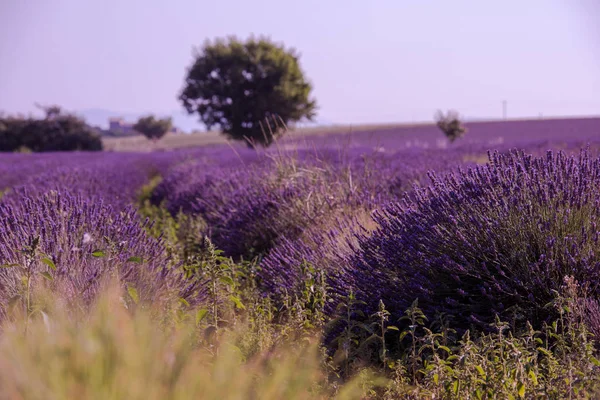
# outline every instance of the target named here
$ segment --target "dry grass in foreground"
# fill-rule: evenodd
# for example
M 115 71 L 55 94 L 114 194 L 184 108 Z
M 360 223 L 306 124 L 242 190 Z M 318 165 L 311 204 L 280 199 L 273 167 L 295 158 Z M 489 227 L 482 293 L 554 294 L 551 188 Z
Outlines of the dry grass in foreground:
M 275 399 L 361 399 L 364 393 L 356 379 L 334 390 L 329 386 L 322 368 L 317 341 L 309 340 L 299 344 L 285 344 L 257 354 L 248 359 L 236 345 L 247 332 L 231 331 L 209 346 L 203 341 L 192 324 L 174 323 L 163 326 L 145 310 L 139 309 L 134 311 L 125 309 L 121 292 L 113 288 L 104 293 L 89 313 L 65 311 L 56 295 L 46 300 L 56 305 L 27 322 L 23 317 L 4 324 L 0 340 L 0 399 L 7 399 Z

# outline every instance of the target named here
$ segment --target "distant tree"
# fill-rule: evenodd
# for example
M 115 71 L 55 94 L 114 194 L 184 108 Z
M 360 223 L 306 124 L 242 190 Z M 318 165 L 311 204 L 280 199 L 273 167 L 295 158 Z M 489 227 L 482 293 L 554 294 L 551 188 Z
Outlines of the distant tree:
M 187 72 L 184 88 L 180 94 L 179 99 L 189 114 L 197 113 L 208 130 L 217 125 L 225 135 L 236 140 L 245 140 L 250 147 L 258 144 L 265 146 L 272 144 L 276 137 L 282 134 L 286 124 L 304 119 L 311 120 L 315 117 L 316 101 L 310 98 L 312 86 L 305 78 L 299 64 L 299 54 L 293 49 L 286 49 L 281 45 L 262 37 L 258 39 L 252 37 L 243 43 L 233 36 L 226 39 L 217 39 L 212 43 L 208 40 L 200 50 L 196 49 L 195 59 Z
M 56 106 L 43 107 L 38 105 L 45 112 L 46 116 L 40 119 L 29 117 L 0 115 L 0 151 L 22 151 L 26 149 L 34 152 L 65 151 L 83 150 L 88 151 L 99 151 L 103 148 L 101 139 L 85 121 L 74 115 L 63 112 L 60 107 Z
M 467 132 L 467 129 L 463 126 L 459 115 L 457 111 L 451 110 L 444 114 L 442 111 L 438 110 L 435 117 L 436 123 L 437 125 L 448 138 L 452 142 L 461 137 Z
M 141 133 L 149 139 L 155 141 L 157 141 L 163 137 L 172 127 L 172 121 L 171 117 L 166 118 L 162 119 L 156 119 L 153 115 L 149 115 L 144 117 L 141 117 L 133 127 L 133 129 Z

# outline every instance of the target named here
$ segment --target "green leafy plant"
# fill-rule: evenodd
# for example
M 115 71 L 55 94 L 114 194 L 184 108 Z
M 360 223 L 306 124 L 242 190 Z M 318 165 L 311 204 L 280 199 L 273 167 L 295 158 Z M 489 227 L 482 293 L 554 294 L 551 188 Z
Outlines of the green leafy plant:
M 43 310 L 35 305 L 33 301 L 33 292 L 32 287 L 35 277 L 39 276 L 49 281 L 55 280 L 53 274 L 57 269 L 53 260 L 48 256 L 39 251 L 40 238 L 36 236 L 31 236 L 28 240 L 27 244 L 21 250 L 24 256 L 25 261 L 23 265 L 17 264 L 8 264 L 0 265 L 0 268 L 11 268 L 18 269 L 20 273 L 21 290 L 12 297 L 8 303 L 9 308 L 13 308 L 18 307 L 18 303 L 22 304 L 22 311 L 25 316 L 25 333 L 27 333 L 28 324 L 31 317 L 38 313 L 45 315 Z M 42 264 L 43 268 L 39 268 Z
M 229 258 L 222 256 L 222 252 L 215 247 L 207 236 L 203 236 L 200 242 L 194 244 L 193 248 L 187 248 L 183 266 L 186 279 L 194 279 L 203 281 L 207 290 L 207 308 L 202 308 L 196 312 L 196 324 L 199 325 L 205 318 L 209 318 L 209 324 L 204 333 L 210 338 L 221 326 L 235 323 L 235 311 L 244 310 L 245 306 L 239 294 L 239 275 L 237 265 Z

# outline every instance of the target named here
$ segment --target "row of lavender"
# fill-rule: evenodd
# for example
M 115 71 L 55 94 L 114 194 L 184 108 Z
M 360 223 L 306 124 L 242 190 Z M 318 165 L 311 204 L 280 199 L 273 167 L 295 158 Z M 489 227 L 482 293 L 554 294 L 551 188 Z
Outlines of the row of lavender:
M 208 164 L 214 161 L 214 155 L 207 149 L 166 153 L 136 154 L 98 153 L 11 154 L 0 156 L 0 265 L 6 266 L 0 270 L 0 316 L 12 299 L 23 292 L 22 276 L 52 276 L 50 283 L 39 278 L 52 288 L 66 294 L 65 299 L 81 305 L 92 299 L 104 280 L 116 276 L 133 290 L 140 301 L 161 301 L 175 296 L 193 302 L 201 291 L 196 282 L 187 282 L 172 264 L 162 240 L 150 236 L 147 231 L 151 221 L 142 221 L 133 206 L 140 189 L 154 176 L 166 174 L 170 167 L 189 159 L 202 160 Z
M 211 240 L 230 257 L 246 259 L 267 254 L 284 239 L 291 240 L 303 236 L 305 231 L 320 232 L 344 216 L 371 212 L 389 202 L 399 200 L 412 191 L 413 185 L 427 184 L 427 170 L 449 171 L 459 165 L 466 165 L 464 148 L 453 151 L 405 151 L 390 155 L 364 149 L 340 152 L 332 149 L 306 151 L 269 153 L 253 157 L 250 162 L 241 158 L 231 165 L 210 167 L 201 162 L 183 163 L 173 168 L 154 191 L 152 198 L 154 204 L 165 206 L 173 216 L 179 212 L 201 216 L 206 223 Z
M 542 151 L 547 145 L 531 144 L 525 151 L 536 154 L 536 158 L 520 153 L 493 154 L 491 165 L 470 171 L 450 175 L 447 180 L 433 177 L 433 187 L 418 189 L 414 196 L 398 204 L 396 196 L 388 206 L 382 204 L 372 219 L 354 209 L 350 216 L 330 222 L 331 228 L 313 230 L 304 235 L 285 236 L 263 261 L 261 274 L 268 293 L 298 293 L 308 272 L 301 267 L 307 263 L 329 275 L 329 284 L 339 299 L 354 291 L 374 312 L 378 299 L 383 299 L 392 311 L 399 315 L 417 297 L 429 315 L 444 311 L 461 320 L 462 325 L 489 323 L 496 313 L 506 318 L 539 322 L 548 317 L 547 305 L 568 275 L 587 287 L 593 300 L 597 297 L 600 262 L 598 217 L 600 192 L 598 146 L 597 140 L 589 149 L 574 158 L 567 157 L 582 144 L 567 146 L 558 155 Z M 378 170 L 378 177 L 385 181 L 385 168 Z M 400 170 L 389 174 L 398 178 Z M 438 164 L 438 170 L 444 172 L 446 168 Z M 429 154 L 440 162 L 434 152 Z M 405 152 L 395 155 L 406 157 Z
M 420 298 L 425 311 L 431 316 L 437 312 L 448 312 L 464 326 L 490 323 L 495 313 L 519 323 L 527 320 L 539 322 L 549 317 L 545 307 L 568 275 L 586 284 L 592 297 L 599 295 L 596 280 L 600 266 L 596 220 L 599 207 L 598 140 L 570 140 L 555 143 L 547 141 L 521 142 L 525 152 L 510 151 L 511 145 L 498 146 L 488 165 L 479 167 L 485 147 L 471 144 L 444 150 L 403 150 L 390 154 L 359 148 L 348 148 L 343 152 L 309 151 L 258 162 L 241 170 L 237 168 L 212 170 L 193 163 L 183 165 L 172 171 L 154 193 L 154 201 L 165 205 L 173 213 L 181 212 L 201 216 L 207 223 L 207 233 L 227 255 L 237 258 L 262 257 L 259 274 L 264 294 L 277 298 L 300 293 L 306 280 L 314 279 L 314 274 L 326 275 L 333 301 L 329 311 L 352 292 L 368 305 L 366 311 L 374 312 L 380 298 L 398 316 L 416 298 Z M 587 149 L 578 157 L 579 150 L 587 145 Z M 560 153 L 547 153 L 552 147 Z
M 148 236 L 131 206 L 139 190 L 154 174 L 164 176 L 151 199 L 174 214 L 181 212 L 201 217 L 206 223 L 206 233 L 224 253 L 237 259 L 262 258 L 259 275 L 264 293 L 276 297 L 299 291 L 307 273 L 325 273 L 334 298 L 341 300 L 352 290 L 372 309 L 380 298 L 397 314 L 415 298 L 421 298 L 428 313 L 444 310 L 470 323 L 487 322 L 493 312 L 508 313 L 521 306 L 521 314 L 532 320 L 545 318 L 540 306 L 568 273 L 583 281 L 597 272 L 598 260 L 596 220 L 598 209 L 598 162 L 592 150 L 582 158 L 570 161 L 562 155 L 538 159 L 508 153 L 509 144 L 495 146 L 502 152 L 494 156 L 492 164 L 469 172 L 457 172 L 457 168 L 473 168 L 485 155 L 485 145 L 466 144 L 443 150 L 403 150 L 383 153 L 364 143 L 342 149 L 324 146 L 308 151 L 276 150 L 259 154 L 245 149 L 209 148 L 150 154 L 92 154 L 13 155 L 0 157 L 0 190 L 10 188 L 0 201 L 0 264 L 16 264 L 42 270 L 50 268 L 46 262 L 32 262 L 30 253 L 20 251 L 39 237 L 39 253 L 57 267 L 52 284 L 77 297 L 91 298 L 101 279 L 114 271 L 144 299 L 167 297 L 174 293 L 192 302 L 202 289 L 185 281 L 169 264 L 162 240 Z M 6 303 L 18 290 L 19 280 L 14 268 L 0 269 L 1 302 Z M 539 155 L 556 143 L 538 142 L 522 143 L 528 152 Z M 570 150 L 578 149 L 584 141 L 566 141 Z M 590 278 L 590 291 L 596 295 L 595 278 Z M 428 171 L 438 171 L 432 187 Z
M 418 171 L 424 163 L 423 155 L 412 154 L 396 166 L 395 158 L 343 153 L 331 149 L 309 154 L 276 152 L 258 154 L 251 150 L 222 147 L 147 154 L 84 153 L 28 155 L 24 154 L 4 155 L 0 159 L 0 264 L 13 267 L 0 269 L 0 301 L 4 306 L 20 292 L 23 275 L 52 274 L 53 280 L 48 285 L 69 294 L 72 301 L 90 300 L 105 277 L 116 275 L 135 290 L 141 300 L 155 300 L 175 294 L 192 303 L 201 291 L 197 284 L 186 283 L 177 270 L 169 267 L 172 263 L 162 241 L 150 236 L 145 229 L 150 222 L 141 222 L 132 206 L 141 188 L 152 176 L 162 175 L 165 179 L 153 194 L 154 201 L 165 205 L 175 215 L 179 210 L 204 217 L 209 227 L 207 233 L 219 247 L 235 258 L 262 256 L 284 240 L 299 237 L 304 230 L 318 231 L 341 212 L 361 208 L 369 210 L 399 194 L 423 177 Z M 445 155 L 442 159 L 449 164 L 452 157 Z M 385 167 L 389 172 L 384 176 L 381 172 Z

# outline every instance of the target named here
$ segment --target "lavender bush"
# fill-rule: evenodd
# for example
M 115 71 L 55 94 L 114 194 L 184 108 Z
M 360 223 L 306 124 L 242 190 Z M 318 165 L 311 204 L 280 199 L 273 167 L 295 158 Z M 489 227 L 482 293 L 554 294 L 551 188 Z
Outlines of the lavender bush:
M 46 272 L 52 279 L 46 284 L 64 292 L 66 297 L 73 302 L 89 302 L 105 279 L 115 276 L 122 284 L 135 289 L 137 300 L 147 302 L 163 300 L 173 295 L 188 298 L 194 294 L 195 287 L 185 282 L 178 271 L 168 268 L 168 259 L 162 242 L 146 234 L 144 226 L 131 208 L 116 212 L 100 201 L 90 201 L 80 196 L 75 197 L 57 192 L 49 192 L 39 197 L 23 195 L 18 205 L 0 204 L 0 264 L 6 266 L 0 270 L 0 303 L 4 311 L 9 300 L 20 292 L 22 281 L 21 271 L 25 268 L 28 275 L 37 277 L 36 272 Z M 36 244 L 35 254 L 22 250 Z
M 267 253 L 281 236 L 296 237 L 309 225 L 316 224 L 332 210 L 348 205 L 353 199 L 341 194 L 344 188 L 330 172 L 308 163 L 300 165 L 278 164 L 268 158 L 244 167 L 208 167 L 202 163 L 181 165 L 173 169 L 153 193 L 153 202 L 157 204 L 164 203 L 172 214 L 180 212 L 199 215 L 208 223 L 211 240 L 229 256 L 249 258 Z
M 327 230 L 326 225 L 340 214 L 350 215 L 356 210 L 370 210 L 405 196 L 415 183 L 425 184 L 427 168 L 450 170 L 455 165 L 463 163 L 461 151 L 443 152 L 428 152 L 404 151 L 399 154 L 382 154 L 365 149 L 344 151 L 326 149 L 319 151 L 299 151 L 259 157 L 231 160 L 226 166 L 219 164 L 208 164 L 204 161 L 183 163 L 171 169 L 151 195 L 154 205 L 163 204 L 174 216 L 179 212 L 202 216 L 209 228 L 209 235 L 217 247 L 236 258 L 264 255 L 277 245 L 281 238 L 292 241 L 300 237 L 308 227 L 312 231 Z
M 515 322 L 531 321 L 537 323 L 548 319 L 549 312 L 545 305 L 553 299 L 565 276 L 572 276 L 578 281 L 586 283 L 589 296 L 598 297 L 600 287 L 600 254 L 598 221 L 600 217 L 600 160 L 583 151 L 579 157 L 570 157 L 563 153 L 548 152 L 546 158 L 536 158 L 521 152 L 491 155 L 488 165 L 458 172 L 440 180 L 432 174 L 432 187 L 417 189 L 413 200 L 392 204 L 376 214 L 375 219 L 379 227 L 372 236 L 362 235 L 355 256 L 348 259 L 348 268 L 336 282 L 337 289 L 353 289 L 374 308 L 379 298 L 394 312 L 398 313 L 407 308 L 416 297 L 428 316 L 438 312 L 447 312 L 465 325 L 490 323 L 496 314 Z
M 327 229 L 310 229 L 301 238 L 291 239 L 284 237 L 262 261 L 260 266 L 259 277 L 263 291 L 279 301 L 288 296 L 298 296 L 304 288 L 305 281 L 323 279 L 330 289 L 337 289 L 335 284 L 338 274 L 343 273 L 346 267 L 347 258 L 351 256 L 357 241 L 355 236 L 359 232 L 366 234 L 375 228 L 374 222 L 367 212 L 357 212 L 351 217 L 339 217 L 329 223 Z M 330 293 L 341 297 L 347 293 L 343 291 L 338 293 Z
M 259 275 L 265 292 L 279 299 L 285 295 L 299 296 L 308 275 L 323 275 L 327 277 L 327 282 L 334 280 L 347 268 L 349 258 L 357 245 L 356 235 L 368 234 L 376 225 L 370 215 L 372 211 L 386 206 L 386 204 L 412 196 L 413 185 L 424 186 L 428 182 L 427 173 L 428 168 L 448 173 L 460 165 L 471 165 L 461 159 L 464 154 L 460 151 L 439 152 L 435 151 L 421 152 L 406 150 L 394 154 L 364 153 L 352 151 L 346 159 L 332 155 L 328 160 L 330 176 L 325 179 L 326 184 L 345 182 L 345 193 L 351 195 L 341 200 L 345 207 L 338 207 L 338 211 L 319 224 L 313 224 L 303 230 L 299 236 L 283 235 L 270 252 L 262 261 Z M 348 289 L 332 284 L 330 288 L 336 296 L 345 297 Z M 320 188 L 312 185 L 313 193 Z

